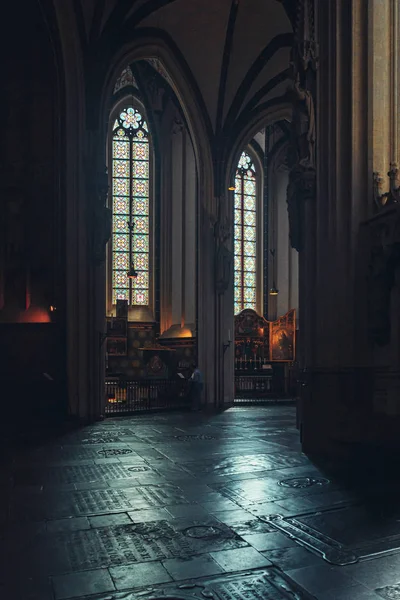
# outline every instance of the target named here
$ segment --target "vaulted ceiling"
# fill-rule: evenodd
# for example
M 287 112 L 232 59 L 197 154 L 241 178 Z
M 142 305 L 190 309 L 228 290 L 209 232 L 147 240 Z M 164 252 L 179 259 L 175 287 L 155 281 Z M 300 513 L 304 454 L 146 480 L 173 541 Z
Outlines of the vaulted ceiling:
M 74 0 L 76 24 L 79 32 L 83 52 L 99 60 L 112 50 L 148 31 L 159 32 L 176 52 L 190 74 L 209 124 L 210 131 L 217 137 L 233 127 L 235 122 L 249 117 L 264 103 L 284 94 L 288 85 L 289 54 L 292 41 L 292 0 Z

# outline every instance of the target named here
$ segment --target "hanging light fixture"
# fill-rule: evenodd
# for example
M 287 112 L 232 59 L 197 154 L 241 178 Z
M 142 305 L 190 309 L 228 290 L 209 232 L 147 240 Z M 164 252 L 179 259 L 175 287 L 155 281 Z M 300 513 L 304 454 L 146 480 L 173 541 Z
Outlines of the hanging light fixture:
M 275 283 L 274 282 L 269 292 L 269 295 L 272 296 L 277 296 L 279 292 L 279 291 L 276 287 Z
M 270 253 L 272 257 L 272 264 L 273 270 L 272 268 L 273 274 L 273 281 L 271 289 L 270 287 L 269 295 L 272 296 L 277 296 L 279 292 L 279 291 L 276 286 L 275 281 L 275 271 L 276 267 L 275 254 L 276 253 L 275 249 L 270 249 Z
M 132 279 L 136 279 L 138 277 L 138 273 L 137 273 L 133 264 L 132 264 L 130 268 L 127 273 L 128 278 Z

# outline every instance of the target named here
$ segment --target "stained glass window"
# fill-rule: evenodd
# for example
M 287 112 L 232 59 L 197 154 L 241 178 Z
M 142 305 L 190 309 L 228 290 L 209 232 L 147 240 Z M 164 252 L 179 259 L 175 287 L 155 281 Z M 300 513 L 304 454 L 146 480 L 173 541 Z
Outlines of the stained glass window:
M 127 299 L 130 306 L 149 304 L 150 219 L 149 181 L 150 154 L 148 126 L 142 114 L 135 107 L 127 106 L 120 112 L 113 125 L 112 138 L 112 184 L 113 206 L 112 253 L 112 303 L 116 304 L 116 299 Z M 128 278 L 128 271 L 133 266 L 137 274 L 135 278 Z
M 257 212 L 257 186 L 255 165 L 248 153 L 243 152 L 240 157 L 235 176 L 234 211 L 234 311 L 236 315 L 241 311 L 248 308 L 256 310 L 257 254 L 257 230 L 256 226 Z

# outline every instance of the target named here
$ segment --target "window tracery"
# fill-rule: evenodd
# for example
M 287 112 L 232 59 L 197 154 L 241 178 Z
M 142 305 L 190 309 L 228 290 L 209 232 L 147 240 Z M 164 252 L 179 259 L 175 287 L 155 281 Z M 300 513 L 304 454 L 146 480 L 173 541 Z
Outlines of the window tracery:
M 128 300 L 128 306 L 148 306 L 150 291 L 150 142 L 147 122 L 141 112 L 132 106 L 125 106 L 118 114 L 112 129 L 112 212 L 113 216 L 112 239 L 112 305 L 116 304 L 117 299 Z M 135 272 L 135 277 L 128 276 L 130 270 Z
M 242 152 L 238 164 L 235 177 L 234 212 L 234 313 L 237 314 L 246 308 L 256 310 L 257 304 L 257 190 L 256 167 L 250 155 L 246 152 Z

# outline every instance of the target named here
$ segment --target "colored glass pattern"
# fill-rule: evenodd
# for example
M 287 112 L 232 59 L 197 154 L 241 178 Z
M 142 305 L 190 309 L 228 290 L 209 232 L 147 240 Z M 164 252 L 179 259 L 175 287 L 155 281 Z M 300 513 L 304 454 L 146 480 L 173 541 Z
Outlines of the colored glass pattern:
M 248 153 L 242 152 L 238 165 L 235 178 L 234 217 L 234 308 L 235 315 L 245 309 L 256 309 L 257 276 L 256 271 L 257 251 L 257 232 L 256 225 L 257 215 L 256 211 L 257 191 L 256 169 L 253 161 Z
M 150 211 L 149 188 L 150 170 L 149 159 L 150 153 L 148 127 L 143 115 L 134 107 L 126 105 L 113 124 L 112 159 L 113 224 L 112 243 L 112 304 L 116 303 L 117 299 L 127 299 L 130 306 L 139 305 L 148 305 L 150 280 L 149 272 L 150 232 Z M 138 275 L 135 279 L 128 278 L 127 273 L 132 264 Z M 131 81 L 128 71 L 124 76 L 125 81 Z M 129 224 L 133 224 L 133 232 L 129 228 Z

